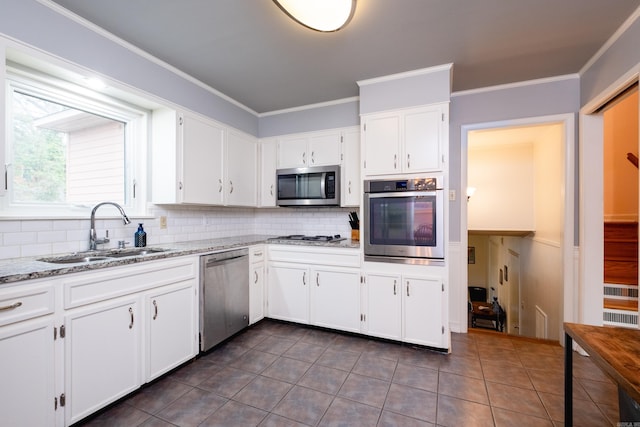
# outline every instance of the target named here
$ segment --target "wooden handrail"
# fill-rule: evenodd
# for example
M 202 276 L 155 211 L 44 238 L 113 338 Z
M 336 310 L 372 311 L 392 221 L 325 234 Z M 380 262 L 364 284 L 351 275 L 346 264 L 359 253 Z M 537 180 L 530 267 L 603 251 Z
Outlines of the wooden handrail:
M 627 153 L 627 159 L 637 168 L 639 167 L 638 158 L 637 156 L 632 153 L 628 152 L 630 153 Z

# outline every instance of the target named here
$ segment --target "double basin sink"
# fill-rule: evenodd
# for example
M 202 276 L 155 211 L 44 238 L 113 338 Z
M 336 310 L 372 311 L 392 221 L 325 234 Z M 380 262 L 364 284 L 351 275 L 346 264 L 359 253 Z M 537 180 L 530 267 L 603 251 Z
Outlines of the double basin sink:
M 92 251 L 76 253 L 70 255 L 54 257 L 40 258 L 39 261 L 56 264 L 65 264 L 88 263 L 100 261 L 106 261 L 129 257 L 143 257 L 168 251 L 168 249 L 156 248 L 134 248 L 132 249 L 118 249 L 99 251 Z

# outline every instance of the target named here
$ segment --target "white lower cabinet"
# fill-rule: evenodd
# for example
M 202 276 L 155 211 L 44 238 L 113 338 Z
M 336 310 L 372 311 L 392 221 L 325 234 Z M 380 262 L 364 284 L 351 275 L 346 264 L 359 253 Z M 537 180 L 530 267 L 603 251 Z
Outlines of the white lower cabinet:
M 310 323 L 317 326 L 352 332 L 360 332 L 360 270 L 355 268 L 341 268 L 323 267 L 311 269 L 310 310 Z
M 54 335 L 55 289 L 50 280 L 37 280 L 30 283 L 7 284 L 0 287 L 0 357 L 2 361 L 0 367 L 0 424 L 8 426 L 55 426 L 59 417 L 56 413 L 56 403 L 59 407 L 58 391 L 56 387 L 56 343 Z
M 265 247 L 262 245 L 257 245 L 250 248 L 249 252 L 250 256 L 249 299 L 250 303 L 249 314 L 249 325 L 253 324 L 263 319 L 265 315 L 265 267 L 264 263 L 265 255 Z
M 365 333 L 377 337 L 395 340 L 400 340 L 402 336 L 401 321 L 401 276 L 377 274 L 369 274 L 365 276 L 364 305 L 366 308 L 364 312 Z
M 152 380 L 185 362 L 192 358 L 197 351 L 196 345 L 198 331 L 196 325 L 194 309 L 196 302 L 196 293 L 192 280 L 171 286 L 164 287 L 149 293 L 146 297 L 146 346 L 147 352 L 146 381 Z
M 444 293 L 444 282 L 441 278 L 377 273 L 367 273 L 364 278 L 364 294 L 363 299 L 365 322 L 364 331 L 369 335 L 438 348 L 448 348 L 446 321 L 443 315 L 445 302 Z
M 403 314 L 402 318 L 403 326 L 403 341 L 428 346 L 441 348 L 446 347 L 445 330 L 445 322 L 443 318 L 444 290 L 444 284 L 442 280 L 437 278 L 419 278 L 404 276 L 403 281 Z
M 54 379 L 55 373 L 53 327 L 53 316 L 46 316 L 41 318 L 20 322 L 6 326 L 0 327 L 0 353 L 2 360 L 0 367 L 0 376 L 2 383 L 0 390 L 0 416 L 2 420 L 1 424 L 8 426 L 55 426 L 55 396 Z M 0 306 L 5 307 L 1 302 Z
M 279 263 L 271 263 L 269 268 L 268 303 L 268 311 L 269 317 L 276 319 L 308 324 L 309 322 L 309 289 L 310 271 L 307 266 L 297 264 Z
M 197 285 L 198 257 L 167 259 L 64 276 L 60 279 L 63 296 L 64 362 L 65 426 L 77 422 L 98 410 L 137 389 L 142 385 L 196 356 L 198 350 L 197 309 L 198 289 Z
M 65 317 L 65 363 L 66 425 L 72 424 L 89 415 L 97 410 L 135 390 L 141 385 L 141 324 L 139 297 L 134 296 L 96 304 L 71 311 Z

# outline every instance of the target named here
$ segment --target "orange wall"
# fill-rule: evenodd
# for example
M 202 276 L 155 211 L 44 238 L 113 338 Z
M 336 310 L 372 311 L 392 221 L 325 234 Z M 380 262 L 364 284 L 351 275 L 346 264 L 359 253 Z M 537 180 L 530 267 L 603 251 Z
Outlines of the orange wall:
M 638 91 L 637 91 L 604 112 L 604 211 L 605 221 L 638 221 L 638 169 L 631 164 L 626 158 L 626 154 L 630 152 L 638 156 L 639 152 L 638 141 L 639 141 L 638 126 L 639 113 L 638 108 Z

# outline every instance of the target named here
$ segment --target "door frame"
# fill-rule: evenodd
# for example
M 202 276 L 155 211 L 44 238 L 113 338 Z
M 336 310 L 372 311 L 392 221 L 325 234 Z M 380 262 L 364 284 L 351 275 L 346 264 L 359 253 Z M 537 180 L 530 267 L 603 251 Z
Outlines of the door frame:
M 564 199 L 562 251 L 563 257 L 563 279 L 564 287 L 563 292 L 562 317 L 564 322 L 576 322 L 578 310 L 578 283 L 574 281 L 577 271 L 575 249 L 575 178 L 576 118 L 574 113 L 561 114 L 470 124 L 461 126 L 461 146 L 460 155 L 461 159 L 460 176 L 461 192 L 465 192 L 468 185 L 467 173 L 468 163 L 468 136 L 470 131 L 516 127 L 521 127 L 561 123 L 563 127 L 564 142 L 563 147 L 564 182 L 561 183 Z M 460 272 L 460 299 L 457 303 L 460 316 L 458 320 L 463 332 L 467 332 L 467 312 L 465 308 L 467 304 L 467 295 L 466 288 L 468 280 L 468 270 L 464 267 Z M 460 205 L 460 246 L 465 249 L 468 245 L 467 204 L 463 202 Z M 460 250 L 459 265 L 467 265 L 467 250 Z

